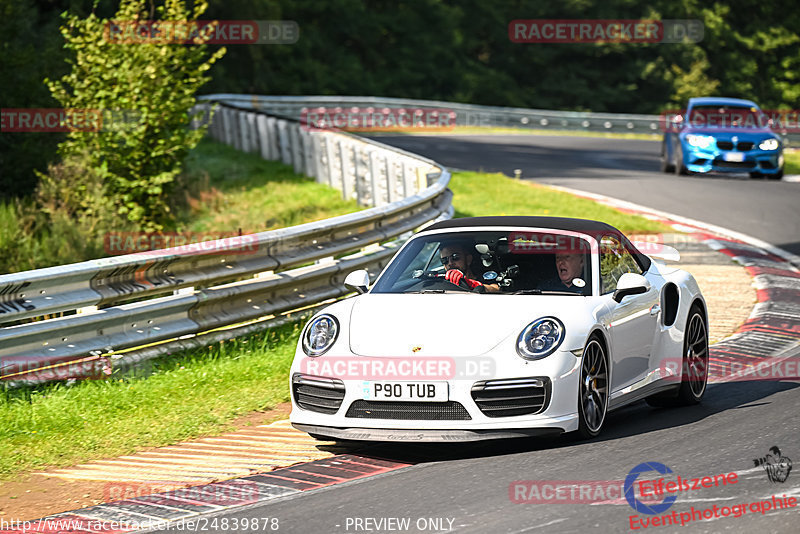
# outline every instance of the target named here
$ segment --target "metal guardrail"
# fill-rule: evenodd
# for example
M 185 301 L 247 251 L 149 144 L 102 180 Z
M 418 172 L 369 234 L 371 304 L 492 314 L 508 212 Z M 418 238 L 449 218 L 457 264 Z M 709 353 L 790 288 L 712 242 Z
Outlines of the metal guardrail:
M 449 171 L 430 160 L 342 132 L 306 130 L 300 122 L 221 103 L 208 131 L 212 137 L 243 150 L 292 165 L 294 169 L 340 189 L 344 198 L 354 198 L 371 209 L 294 227 L 209 242 L 204 246 L 182 247 L 93 260 L 80 263 L 0 276 L 0 378 L 12 385 L 61 379 L 104 376 L 118 359 L 139 360 L 145 351 L 151 357 L 174 349 L 174 340 L 271 316 L 277 316 L 347 294 L 343 279 L 350 270 L 366 269 L 375 276 L 395 253 L 396 239 L 433 220 L 452 214 Z M 200 105 L 208 111 L 210 102 Z
M 304 110 L 341 108 L 344 112 L 351 108 L 372 108 L 376 110 L 383 108 L 410 108 L 426 110 L 450 110 L 456 114 L 455 125 L 460 126 L 476 126 L 522 128 L 542 130 L 573 130 L 620 133 L 662 134 L 667 122 L 664 115 L 625 114 L 561 111 L 477 105 L 428 100 L 419 100 L 383 97 L 339 96 L 275 96 L 216 94 L 200 98 L 223 101 L 250 109 L 263 110 L 299 119 Z M 780 131 L 780 134 L 792 144 L 800 144 L 800 133 Z

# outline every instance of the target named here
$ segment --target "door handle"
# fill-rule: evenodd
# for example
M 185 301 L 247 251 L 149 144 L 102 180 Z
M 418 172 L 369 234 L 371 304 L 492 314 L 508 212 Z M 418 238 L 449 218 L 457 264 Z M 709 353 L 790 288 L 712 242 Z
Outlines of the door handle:
M 661 309 L 660 305 L 656 304 L 657 305 L 653 305 L 650 309 L 650 315 L 653 316 L 657 315 L 661 310 Z

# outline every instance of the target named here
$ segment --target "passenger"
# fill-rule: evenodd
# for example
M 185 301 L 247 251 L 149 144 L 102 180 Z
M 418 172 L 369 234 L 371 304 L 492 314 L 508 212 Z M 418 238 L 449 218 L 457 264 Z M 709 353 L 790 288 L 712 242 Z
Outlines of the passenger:
M 574 292 L 583 294 L 586 284 L 585 280 L 583 279 L 584 261 L 585 254 L 574 252 L 560 252 L 555 254 L 555 264 L 558 280 L 552 279 L 546 281 L 540 285 L 540 289 L 545 290 Z
M 477 276 L 471 271 L 471 266 L 473 258 L 472 254 L 468 252 L 469 246 L 460 243 L 446 244 L 440 250 L 440 257 L 442 264 L 446 270 L 445 280 L 458 286 L 462 280 L 473 290 L 480 287 L 477 291 L 496 292 L 500 291 L 499 284 L 485 284 L 476 280 Z

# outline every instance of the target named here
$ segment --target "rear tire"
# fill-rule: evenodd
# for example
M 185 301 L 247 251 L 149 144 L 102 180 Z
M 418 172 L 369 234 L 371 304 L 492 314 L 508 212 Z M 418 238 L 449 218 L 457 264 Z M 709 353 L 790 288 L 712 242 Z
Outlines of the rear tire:
M 684 335 L 683 354 L 683 364 L 680 387 L 676 392 L 653 395 L 645 399 L 650 406 L 659 407 L 690 406 L 700 403 L 707 387 L 709 357 L 707 321 L 699 306 L 694 304 L 690 310 Z

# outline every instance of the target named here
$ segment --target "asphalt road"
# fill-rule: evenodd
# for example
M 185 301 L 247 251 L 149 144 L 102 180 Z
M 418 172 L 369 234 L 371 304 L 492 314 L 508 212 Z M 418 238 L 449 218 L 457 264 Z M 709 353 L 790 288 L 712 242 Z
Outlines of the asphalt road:
M 631 469 L 643 462 L 661 462 L 685 480 L 737 472 L 735 483 L 683 493 L 666 513 L 689 514 L 696 510 L 738 506 L 782 496 L 800 498 L 800 478 L 794 473 L 783 483 L 771 483 L 763 469 L 754 467 L 754 459 L 764 456 L 772 446 L 778 445 L 785 456 L 800 458 L 798 402 L 800 391 L 797 384 L 765 382 L 711 385 L 701 406 L 678 409 L 653 409 L 641 402 L 611 414 L 601 438 L 581 443 L 564 437 L 545 440 L 524 439 L 463 444 L 376 446 L 369 452 L 384 458 L 422 462 L 410 468 L 221 514 L 237 524 L 268 523 L 264 518 L 277 518 L 281 533 L 409 532 L 512 533 L 545 531 L 582 533 L 598 530 L 614 532 L 630 531 L 631 516 L 638 515 L 624 500 L 605 504 L 579 503 L 540 504 L 512 502 L 515 481 L 616 481 L 619 486 Z M 797 508 L 769 511 L 764 515 L 747 507 L 745 515 L 646 530 L 662 532 L 797 532 Z M 405 518 L 410 522 L 407 529 L 392 528 Z M 438 521 L 439 528 L 430 528 L 431 521 Z M 652 473 L 641 478 L 656 479 Z M 651 517 L 640 513 L 636 519 Z
M 464 136 L 381 136 L 378 140 L 428 157 L 451 168 L 503 173 L 513 177 L 515 169 L 521 170 L 524 179 L 601 194 L 724 227 L 758 238 L 800 256 L 800 183 L 759 179 L 751 180 L 747 174 L 725 175 L 677 176 L 658 172 L 660 143 L 656 141 L 556 136 L 512 135 Z
M 515 482 L 614 481 L 618 488 L 631 470 L 642 462 L 660 462 L 685 479 L 736 473 L 735 483 L 681 493 L 676 503 L 664 513 L 676 512 L 677 520 L 716 506 L 746 511 L 745 515 L 691 522 L 688 526 L 650 527 L 647 532 L 797 532 L 798 507 L 762 513 L 749 504 L 778 497 L 800 499 L 800 473 L 792 473 L 785 482 L 770 482 L 765 471 L 753 462 L 777 445 L 786 457 L 800 459 L 800 389 L 797 384 L 770 381 L 711 385 L 701 406 L 679 409 L 654 409 L 640 402 L 611 414 L 599 439 L 581 442 L 569 438 L 504 440 L 465 444 L 413 444 L 373 446 L 368 453 L 390 459 L 419 462 L 414 466 L 374 477 L 288 497 L 216 515 L 233 519 L 278 518 L 279 532 L 453 532 L 474 533 L 569 532 L 646 530 L 641 524 L 631 525 L 631 518 L 644 519 L 623 499 L 602 503 L 560 501 L 556 504 L 518 503 L 512 497 L 532 497 L 528 490 L 517 494 Z M 487 138 L 470 136 L 454 138 L 384 137 L 380 140 L 427 155 L 451 167 L 511 173 L 520 168 L 527 179 L 601 193 L 741 231 L 799 254 L 800 248 L 799 184 L 750 180 L 734 177 L 677 177 L 658 174 L 656 142 L 577 138 L 503 136 Z M 652 471 L 641 478 L 658 478 Z

